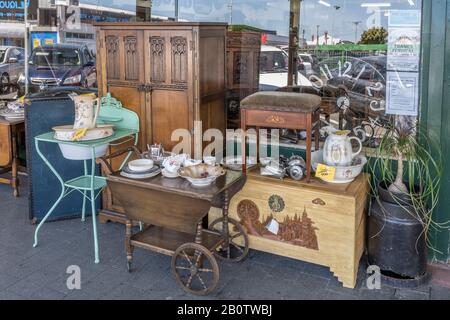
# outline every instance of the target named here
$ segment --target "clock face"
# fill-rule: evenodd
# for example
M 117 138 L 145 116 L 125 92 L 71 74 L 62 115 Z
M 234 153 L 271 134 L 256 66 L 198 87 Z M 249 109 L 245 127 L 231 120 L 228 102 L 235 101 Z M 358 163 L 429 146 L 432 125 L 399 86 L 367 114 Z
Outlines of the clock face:
M 331 121 L 333 126 L 353 131 L 354 135 L 358 136 L 366 146 L 376 146 L 377 139 L 382 133 L 384 125 L 389 121 L 390 117 L 386 115 L 386 82 L 385 78 L 386 70 L 386 56 L 369 56 L 361 58 L 340 56 L 323 59 L 317 68 L 318 72 L 309 76 L 309 79 L 314 87 L 322 92 L 324 96 L 335 98 L 336 110 L 339 114 L 339 118 L 331 116 Z

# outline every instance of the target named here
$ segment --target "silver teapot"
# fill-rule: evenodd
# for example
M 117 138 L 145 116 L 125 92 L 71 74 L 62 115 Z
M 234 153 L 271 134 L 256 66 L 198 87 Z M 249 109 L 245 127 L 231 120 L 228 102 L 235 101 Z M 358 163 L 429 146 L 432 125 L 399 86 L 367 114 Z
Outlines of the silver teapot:
M 293 156 L 288 159 L 285 160 L 285 168 L 287 175 L 294 180 L 298 181 L 302 180 L 305 176 L 306 172 L 306 163 L 304 159 L 302 157 L 298 156 Z

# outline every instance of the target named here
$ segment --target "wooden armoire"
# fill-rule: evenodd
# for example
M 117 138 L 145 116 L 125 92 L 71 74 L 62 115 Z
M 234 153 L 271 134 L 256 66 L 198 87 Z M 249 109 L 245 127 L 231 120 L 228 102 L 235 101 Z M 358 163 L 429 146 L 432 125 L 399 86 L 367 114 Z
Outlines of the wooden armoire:
M 202 129 L 216 128 L 225 133 L 226 121 L 226 23 L 148 22 L 134 23 L 97 23 L 97 65 L 99 93 L 102 97 L 109 92 L 115 98 L 121 101 L 125 107 L 134 111 L 140 116 L 140 125 L 139 148 L 143 151 L 147 149 L 147 144 L 162 143 L 164 148 L 169 151 L 179 142 L 170 140 L 175 129 L 188 129 L 193 136 L 195 121 L 202 121 Z M 119 213 L 124 211 L 106 190 L 104 200 L 104 212 Z M 193 137 L 192 141 L 198 148 L 202 148 L 202 136 Z
M 248 31 L 227 31 L 227 84 L 228 128 L 240 128 L 240 113 L 239 108 L 241 100 L 259 90 L 259 63 L 261 47 L 261 33 Z

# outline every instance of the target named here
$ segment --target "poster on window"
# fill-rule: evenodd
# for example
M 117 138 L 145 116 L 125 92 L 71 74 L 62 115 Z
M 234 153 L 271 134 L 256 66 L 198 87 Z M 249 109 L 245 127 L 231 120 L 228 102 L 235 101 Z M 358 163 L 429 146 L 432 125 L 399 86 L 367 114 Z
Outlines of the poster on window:
M 420 56 L 421 30 L 417 27 L 413 28 L 395 27 L 389 27 L 388 46 L 388 56 L 387 60 L 388 66 L 388 70 L 404 72 L 419 72 Z
M 386 105 L 386 113 L 393 115 L 416 116 L 418 115 L 418 105 L 419 101 L 418 97 L 419 91 L 419 74 L 414 72 L 388 72 L 386 81 L 387 89 L 386 94 L 387 98 Z

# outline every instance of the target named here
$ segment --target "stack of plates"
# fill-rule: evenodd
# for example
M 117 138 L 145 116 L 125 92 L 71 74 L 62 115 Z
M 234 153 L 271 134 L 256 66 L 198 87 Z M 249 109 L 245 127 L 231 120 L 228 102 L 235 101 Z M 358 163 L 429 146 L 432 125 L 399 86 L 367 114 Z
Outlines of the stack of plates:
M 132 161 L 125 166 L 121 172 L 122 176 L 133 179 L 146 179 L 154 177 L 160 174 L 162 169 L 157 165 L 145 165 L 144 161 L 152 161 L 150 160 L 142 159 L 138 160 Z
M 23 108 L 21 108 L 17 110 L 9 109 L 10 108 L 0 109 L 0 116 L 2 116 L 6 118 L 8 120 L 20 120 L 24 119 L 24 112 L 25 112 Z

